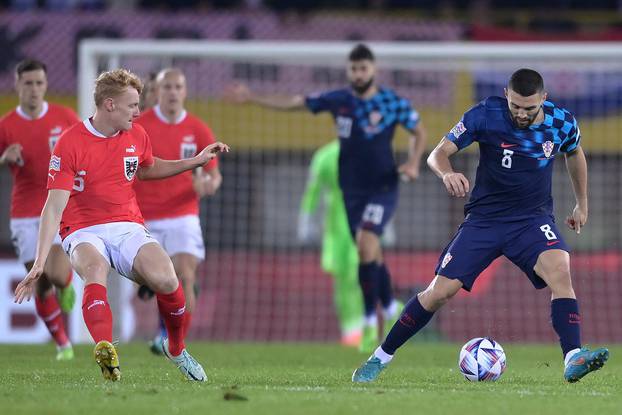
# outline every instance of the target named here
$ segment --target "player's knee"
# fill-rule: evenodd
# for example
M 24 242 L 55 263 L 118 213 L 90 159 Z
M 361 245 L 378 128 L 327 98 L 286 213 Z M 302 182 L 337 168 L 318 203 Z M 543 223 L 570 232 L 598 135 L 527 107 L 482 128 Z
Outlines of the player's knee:
M 435 287 L 426 290 L 419 294 L 419 300 L 421 304 L 426 310 L 431 311 L 435 311 L 439 309 L 452 299 L 455 294 L 455 292 L 451 290 L 441 289 Z
M 375 259 L 373 254 L 368 250 L 363 249 L 359 249 L 359 254 L 360 262 L 363 263 L 367 263 L 374 262 Z
M 562 287 L 566 286 L 571 287 L 571 277 L 569 265 L 566 261 L 557 261 L 547 264 L 539 269 L 536 269 L 536 272 L 546 281 L 549 286 L 558 286 Z
M 572 284 L 570 271 L 567 269 L 560 268 L 555 270 L 555 272 L 550 273 L 546 279 L 548 285 L 551 290 L 554 297 L 563 298 L 574 298 L 575 296 Z
M 101 261 L 92 261 L 76 266 L 76 270 L 78 273 L 86 283 L 99 283 L 106 280 L 109 270 L 107 264 Z
M 357 245 L 360 263 L 366 263 L 373 262 L 377 260 L 379 256 L 379 247 L 376 245 L 362 242 Z
M 160 294 L 168 294 L 173 292 L 179 287 L 179 282 L 174 274 L 164 274 L 155 275 L 151 278 L 150 285 L 153 291 Z

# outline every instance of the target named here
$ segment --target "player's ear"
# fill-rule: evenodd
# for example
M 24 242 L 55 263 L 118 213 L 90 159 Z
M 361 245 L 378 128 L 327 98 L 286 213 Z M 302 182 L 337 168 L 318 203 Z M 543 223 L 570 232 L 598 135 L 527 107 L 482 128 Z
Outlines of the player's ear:
M 507 88 L 504 87 L 504 94 L 507 100 L 508 96 L 508 92 Z
M 109 112 L 110 112 L 114 111 L 115 107 L 114 102 L 112 98 L 106 98 L 104 101 L 104 108 Z

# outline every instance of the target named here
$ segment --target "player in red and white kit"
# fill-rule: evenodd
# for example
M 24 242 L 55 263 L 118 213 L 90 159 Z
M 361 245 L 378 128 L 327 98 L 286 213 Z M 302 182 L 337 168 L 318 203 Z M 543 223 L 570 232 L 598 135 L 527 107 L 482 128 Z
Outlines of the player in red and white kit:
M 126 69 L 103 72 L 96 80 L 94 94 L 96 109 L 94 116 L 73 126 L 61 136 L 50 160 L 48 174 L 48 197 L 42 212 L 36 258 L 30 272 L 15 290 L 15 301 L 19 303 L 31 297 L 34 285 L 43 272 L 43 267 L 56 232 L 59 227 L 64 249 L 69 255 L 73 267 L 85 282 L 82 310 L 85 323 L 95 342 L 94 355 L 105 379 L 120 380 L 119 358 L 112 342 L 112 315 L 107 299 L 107 278 L 111 265 L 120 274 L 140 284 L 148 285 L 156 294 L 159 310 L 167 329 L 168 337 L 163 346 L 166 355 L 180 370 L 188 380 L 205 381 L 206 377 L 202 367 L 185 349 L 183 324 L 185 315 L 185 298 L 171 261 L 162 248 L 143 226 L 143 220 L 133 188 L 135 177 L 143 180 L 164 178 L 203 166 L 215 157 L 218 152 L 228 151 L 228 147 L 221 143 L 214 143 L 192 158 L 172 161 L 153 157 L 149 137 L 141 126 L 132 124 L 139 114 L 139 94 L 142 87 L 140 80 Z
M 210 163 L 193 172 L 189 171 L 166 179 L 149 181 L 138 181 L 135 185 L 136 196 L 148 230 L 158 241 L 171 258 L 177 275 L 181 281 L 186 299 L 185 329 L 187 333 L 196 301 L 195 286 L 197 265 L 205 258 L 205 248 L 199 218 L 199 197 L 214 195 L 223 180 L 218 167 L 218 161 L 215 157 Z M 166 159 L 180 158 L 184 159 L 194 157 L 199 150 L 215 142 L 212 132 L 206 124 L 183 108 L 187 93 L 185 77 L 180 69 L 169 68 L 162 71 L 156 76 L 158 104 L 144 113 L 135 122 L 144 127 L 150 138 L 154 156 Z M 161 331 L 152 344 L 152 351 L 161 353 L 161 345 L 166 333 Z
M 47 88 L 47 69 L 43 62 L 28 59 L 19 63 L 15 70 L 16 89 L 18 94 L 19 105 L 0 120 L 0 166 L 7 163 L 13 176 L 14 185 L 12 190 L 10 227 L 14 246 L 20 261 L 30 270 L 34 262 L 40 215 L 47 195 L 46 184 L 49 159 L 55 144 L 62 132 L 80 120 L 71 109 L 44 101 Z M 57 346 L 56 360 L 70 360 L 75 356 L 65 329 L 62 313 L 71 311 L 75 302 L 75 292 L 71 283 L 72 270 L 67 256 L 62 250 L 60 237 L 56 236 L 45 264 L 42 277 L 37 282 L 35 289 L 35 302 L 37 314 L 45 323 Z

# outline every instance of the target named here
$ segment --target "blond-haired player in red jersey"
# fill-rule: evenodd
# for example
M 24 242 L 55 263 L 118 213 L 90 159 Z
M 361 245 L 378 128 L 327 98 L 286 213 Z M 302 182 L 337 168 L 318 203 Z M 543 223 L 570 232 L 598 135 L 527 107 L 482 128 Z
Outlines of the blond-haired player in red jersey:
M 94 115 L 64 132 L 56 145 L 49 164 L 48 177 L 48 197 L 42 212 L 36 258 L 30 272 L 18 285 L 15 291 L 15 301 L 19 303 L 31 297 L 35 281 L 40 277 L 56 231 L 59 227 L 64 249 L 69 255 L 73 267 L 85 282 L 82 310 L 85 323 L 95 342 L 94 357 L 105 379 L 120 380 L 119 358 L 112 342 L 112 315 L 107 299 L 107 278 L 111 265 L 120 274 L 140 284 L 148 285 L 156 294 L 159 310 L 167 329 L 168 337 L 164 344 L 165 354 L 180 370 L 188 380 L 205 381 L 207 377 L 202 367 L 185 349 L 183 328 L 185 304 L 184 294 L 170 259 L 162 248 L 143 226 L 143 220 L 133 188 L 135 177 L 143 180 L 164 178 L 203 166 L 228 147 L 221 143 L 215 143 L 205 148 L 194 157 L 182 160 L 164 160 L 152 156 L 150 140 L 144 129 L 132 122 L 139 116 L 138 102 L 142 86 L 139 79 L 124 68 L 102 73 L 95 82 L 94 96 L 96 108 Z
M 218 159 L 214 158 L 208 164 L 194 172 L 188 171 L 173 177 L 160 180 L 136 182 L 135 189 L 139 205 L 146 222 L 146 226 L 152 236 L 156 238 L 170 257 L 183 287 L 186 301 L 185 331 L 189 328 L 196 301 L 195 286 L 198 263 L 205 259 L 205 248 L 199 218 L 199 197 L 214 195 L 223 180 L 218 167 Z M 187 93 L 185 77 L 181 70 L 174 68 L 168 68 L 159 72 L 156 78 L 157 105 L 143 113 L 135 122 L 145 128 L 151 140 L 154 156 L 169 159 L 194 157 L 200 149 L 215 142 L 212 132 L 206 124 L 183 108 Z M 161 345 L 166 333 L 161 331 L 152 344 L 152 351 L 161 353 Z
M 45 202 L 47 174 L 50 155 L 58 138 L 62 132 L 80 120 L 71 109 L 44 101 L 47 88 L 47 68 L 43 62 L 29 59 L 19 63 L 15 70 L 15 84 L 19 102 L 17 108 L 4 116 L 0 121 L 0 165 L 7 164 L 12 174 L 14 183 L 11 200 L 10 228 L 14 245 L 20 262 L 30 271 L 34 261 L 39 223 L 39 216 Z M 56 360 L 71 360 L 74 355 L 72 347 L 66 332 L 62 314 L 71 311 L 75 302 L 75 292 L 71 283 L 72 270 L 68 258 L 62 249 L 60 237 L 56 236 L 45 264 L 42 277 L 37 282 L 35 289 L 35 304 L 37 313 L 47 327 L 57 346 Z

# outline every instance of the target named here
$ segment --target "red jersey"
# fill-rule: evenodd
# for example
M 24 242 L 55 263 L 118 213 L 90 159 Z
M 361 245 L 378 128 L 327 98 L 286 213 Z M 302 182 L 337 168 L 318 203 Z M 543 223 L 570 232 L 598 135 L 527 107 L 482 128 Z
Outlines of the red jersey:
M 62 132 L 80 120 L 71 109 L 59 105 L 44 103 L 42 112 L 37 119 L 31 119 L 19 107 L 5 115 L 0 121 L 0 155 L 4 152 L 8 146 L 18 143 L 22 145 L 22 152 L 23 164 L 19 165 L 11 163 L 9 168 L 13 177 L 14 184 L 12 190 L 10 218 L 39 217 L 47 196 L 46 183 L 47 171 L 51 153 Z
M 172 124 L 165 119 L 158 106 L 142 114 L 136 122 L 144 127 L 150 138 L 153 150 L 153 155 L 162 159 L 173 160 L 193 157 L 208 145 L 215 142 L 212 132 L 206 124 L 196 117 L 184 111 L 177 122 Z M 134 184 L 140 208 L 146 220 L 178 217 L 186 215 L 195 215 L 199 214 L 198 197 L 193 188 L 192 170 L 161 180 L 138 181 Z M 218 166 L 217 158 L 213 158 L 203 169 L 207 171 Z
M 136 124 L 128 131 L 122 131 L 111 137 L 106 137 L 93 128 L 89 119 L 73 126 L 60 137 L 49 163 L 48 180 L 47 188 L 72 191 L 60 224 L 60 235 L 63 239 L 72 232 L 85 227 L 107 223 L 128 221 L 143 224 L 143 219 L 135 195 L 133 184 L 139 166 L 151 166 L 154 162 L 149 137 L 141 126 Z

